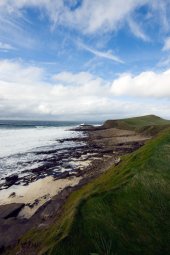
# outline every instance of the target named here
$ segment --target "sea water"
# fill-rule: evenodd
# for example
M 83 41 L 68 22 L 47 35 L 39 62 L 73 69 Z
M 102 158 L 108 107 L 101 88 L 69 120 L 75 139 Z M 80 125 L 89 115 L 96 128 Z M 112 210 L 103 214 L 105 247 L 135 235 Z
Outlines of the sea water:
M 4 121 L 0 120 L 0 180 L 9 175 L 16 173 L 21 173 L 36 167 L 36 161 L 40 161 L 41 159 L 50 157 L 51 155 L 41 153 L 55 149 L 66 148 L 70 146 L 76 146 L 74 142 L 69 142 L 61 143 L 57 141 L 59 139 L 76 137 L 82 134 L 69 130 L 81 124 L 78 122 L 66 122 L 44 121 Z M 36 152 L 42 152 L 39 154 Z

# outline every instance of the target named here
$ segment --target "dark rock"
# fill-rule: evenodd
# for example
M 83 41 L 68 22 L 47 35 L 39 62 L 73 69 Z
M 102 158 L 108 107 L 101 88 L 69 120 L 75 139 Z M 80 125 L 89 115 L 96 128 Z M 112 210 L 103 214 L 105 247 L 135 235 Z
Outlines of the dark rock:
M 25 182 L 24 181 L 23 186 L 28 186 L 29 182 Z
M 18 175 L 17 174 L 13 174 L 15 175 L 8 176 L 5 178 L 6 182 L 6 185 L 11 186 L 14 184 L 16 184 L 14 183 L 18 181 Z
M 70 175 L 69 171 L 65 171 L 65 172 L 59 174 L 59 179 L 63 179 L 69 177 Z
M 17 195 L 15 194 L 17 193 L 13 192 L 9 195 L 9 199 L 11 197 L 15 197 Z
M 16 217 L 20 211 L 25 205 L 26 204 L 20 203 L 10 203 L 12 204 L 2 205 L 0 207 L 0 219 L 7 219 L 11 217 Z
M 33 207 L 39 204 L 39 199 L 34 199 L 36 200 L 32 203 L 28 203 L 24 206 L 27 206 L 32 209 Z
M 88 141 L 88 137 L 71 137 L 73 138 L 68 138 L 56 140 L 60 143 L 69 142 L 79 142 L 79 143 Z
M 21 184 L 19 180 L 18 182 L 15 183 L 15 185 L 20 185 Z

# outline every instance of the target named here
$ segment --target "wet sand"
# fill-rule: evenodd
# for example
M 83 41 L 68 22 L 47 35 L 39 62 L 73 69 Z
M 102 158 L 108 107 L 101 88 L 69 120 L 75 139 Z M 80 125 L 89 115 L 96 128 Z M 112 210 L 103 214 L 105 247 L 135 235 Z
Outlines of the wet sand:
M 0 193 L 0 205 L 8 204 L 13 203 L 23 203 L 26 205 L 25 206 L 21 211 L 18 216 L 19 217 L 29 218 L 30 217 L 35 213 L 37 209 L 54 196 L 56 195 L 67 186 L 73 186 L 78 184 L 81 179 L 81 177 L 71 177 L 64 179 L 60 179 L 56 180 L 52 177 L 48 176 L 50 177 L 47 177 L 31 183 L 27 186 L 21 186 L 15 185 L 11 187 L 6 190 L 2 190 Z

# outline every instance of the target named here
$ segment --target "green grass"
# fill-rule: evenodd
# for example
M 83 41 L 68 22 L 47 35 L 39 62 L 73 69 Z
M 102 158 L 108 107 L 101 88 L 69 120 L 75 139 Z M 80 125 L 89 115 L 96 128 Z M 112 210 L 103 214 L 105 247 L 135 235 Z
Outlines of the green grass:
M 65 205 L 61 216 L 51 227 L 46 230 L 33 230 L 24 236 L 17 248 L 29 243 L 37 250 L 36 254 L 61 255 L 125 255 L 141 254 L 156 255 L 168 254 L 169 231 L 170 227 L 168 213 L 170 209 L 169 199 L 170 193 L 169 183 L 170 177 L 170 129 L 167 129 L 140 149 L 124 158 L 121 164 L 116 167 L 112 167 L 105 173 L 79 190 L 72 193 Z
M 144 116 L 138 117 L 124 119 L 114 120 L 109 120 L 105 122 L 103 126 L 106 128 L 116 127 L 117 128 L 127 129 L 134 130 L 148 134 L 154 135 L 161 131 L 163 129 L 170 125 L 170 120 L 166 120 L 154 115 L 148 115 Z

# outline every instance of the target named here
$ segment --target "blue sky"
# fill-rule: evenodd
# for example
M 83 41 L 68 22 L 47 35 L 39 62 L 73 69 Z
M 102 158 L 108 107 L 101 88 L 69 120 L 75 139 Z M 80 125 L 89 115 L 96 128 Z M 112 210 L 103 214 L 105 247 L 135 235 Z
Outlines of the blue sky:
M 0 0 L 0 106 L 1 118 L 25 119 L 92 120 L 104 120 L 108 118 L 117 118 L 148 114 L 156 114 L 166 118 L 170 118 L 170 22 L 170 0 L 154 0 L 51 0 Z

